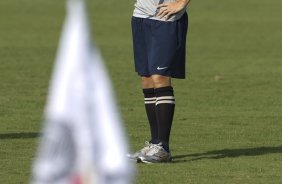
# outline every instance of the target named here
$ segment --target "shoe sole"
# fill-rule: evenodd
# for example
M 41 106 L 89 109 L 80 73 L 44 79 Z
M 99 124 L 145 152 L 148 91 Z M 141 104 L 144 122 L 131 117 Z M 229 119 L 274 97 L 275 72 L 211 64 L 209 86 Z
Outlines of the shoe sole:
M 140 162 L 147 164 L 162 163 L 168 163 L 172 162 L 172 158 L 170 158 L 167 160 L 157 161 L 159 160 L 153 160 L 149 161 L 145 159 L 147 158 L 142 157 L 138 158 L 140 159 Z

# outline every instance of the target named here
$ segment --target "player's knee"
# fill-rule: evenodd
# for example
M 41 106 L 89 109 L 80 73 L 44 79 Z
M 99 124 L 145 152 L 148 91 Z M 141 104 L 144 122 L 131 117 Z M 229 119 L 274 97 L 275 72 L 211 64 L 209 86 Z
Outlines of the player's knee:
M 171 86 L 171 78 L 166 76 L 157 75 L 153 75 L 152 78 L 154 85 L 155 88 L 165 87 L 167 86 Z
M 143 90 L 144 89 L 150 88 L 154 88 L 154 83 L 151 77 L 141 77 L 141 82 Z

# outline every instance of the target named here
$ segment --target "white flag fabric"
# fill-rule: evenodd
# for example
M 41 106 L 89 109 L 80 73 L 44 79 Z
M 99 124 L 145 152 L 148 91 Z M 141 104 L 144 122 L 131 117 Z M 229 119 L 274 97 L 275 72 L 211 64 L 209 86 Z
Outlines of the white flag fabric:
M 45 112 L 45 121 L 42 138 L 39 147 L 37 157 L 33 166 L 32 179 L 31 184 L 126 184 L 131 182 L 134 166 L 127 160 L 126 155 L 128 151 L 127 141 L 124 135 L 121 119 L 117 110 L 112 92 L 112 88 L 99 53 L 96 48 L 92 46 L 89 28 L 86 15 L 85 4 L 83 0 L 68 0 L 67 15 L 65 22 L 55 63 L 55 67 L 51 84 L 49 91 L 49 95 Z

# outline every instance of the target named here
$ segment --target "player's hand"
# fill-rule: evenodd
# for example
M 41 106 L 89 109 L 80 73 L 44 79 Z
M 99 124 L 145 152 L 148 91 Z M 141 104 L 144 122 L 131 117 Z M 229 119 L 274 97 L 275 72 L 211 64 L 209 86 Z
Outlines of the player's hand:
M 159 10 L 159 11 L 157 15 L 160 19 L 165 18 L 163 19 L 168 20 L 170 17 L 172 15 L 179 12 L 185 8 L 186 8 L 187 5 L 189 1 L 187 0 L 178 0 L 174 2 L 164 3 L 157 5 L 157 7 Z

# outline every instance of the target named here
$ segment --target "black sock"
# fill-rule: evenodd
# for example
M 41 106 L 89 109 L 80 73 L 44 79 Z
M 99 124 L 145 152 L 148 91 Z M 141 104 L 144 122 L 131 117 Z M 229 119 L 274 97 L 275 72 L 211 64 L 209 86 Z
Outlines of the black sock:
M 150 127 L 151 137 L 151 138 L 150 142 L 154 144 L 157 143 L 158 135 L 158 128 L 156 116 L 156 110 L 155 112 L 156 107 L 155 105 L 156 101 L 156 97 L 154 88 L 146 88 L 148 89 L 143 89 L 144 97 L 145 106 L 146 112 L 148 119 Z
M 155 89 L 156 97 L 156 111 L 158 126 L 158 141 L 162 143 L 164 148 L 168 151 L 169 151 L 169 138 L 173 119 L 175 106 L 175 100 L 173 90 L 174 89 L 170 86 L 166 87 L 158 88 Z

